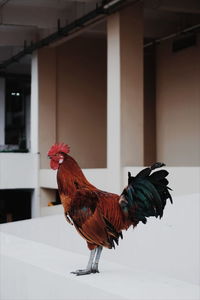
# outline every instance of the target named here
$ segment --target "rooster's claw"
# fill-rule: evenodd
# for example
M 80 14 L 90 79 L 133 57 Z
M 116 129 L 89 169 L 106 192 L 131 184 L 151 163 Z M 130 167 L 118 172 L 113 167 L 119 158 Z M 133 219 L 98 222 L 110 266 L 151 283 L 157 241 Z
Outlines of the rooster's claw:
M 91 274 L 92 272 L 92 270 L 88 270 L 87 269 L 83 270 L 78 270 L 71 272 L 73 274 L 78 275 L 76 276 Z

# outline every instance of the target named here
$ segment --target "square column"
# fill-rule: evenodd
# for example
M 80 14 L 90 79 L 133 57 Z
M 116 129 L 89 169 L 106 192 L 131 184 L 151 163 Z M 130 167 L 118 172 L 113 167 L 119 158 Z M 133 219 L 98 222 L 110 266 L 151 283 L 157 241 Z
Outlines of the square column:
M 5 143 L 5 79 L 2 77 L 0 77 L 0 145 L 4 145 Z
M 38 134 L 39 126 L 38 121 L 39 123 L 38 116 L 39 113 L 38 106 L 39 101 L 38 96 L 39 98 L 38 91 L 38 87 L 39 83 L 38 78 L 38 56 L 37 52 L 34 52 L 32 56 L 31 67 L 31 111 L 30 115 L 31 121 L 30 135 L 31 153 L 37 153 L 39 152 L 38 145 Z
M 122 166 L 134 166 L 143 165 L 144 161 L 143 122 L 143 8 L 142 3 L 137 3 L 129 6 L 114 14 L 108 17 L 107 27 L 108 43 L 108 77 L 107 87 L 108 85 L 107 104 L 107 166 L 110 172 L 112 191 L 120 192 L 122 187 L 121 182 Z
M 119 13 L 115 13 L 108 18 L 107 25 L 107 167 L 109 171 L 109 175 L 110 181 L 109 185 L 111 191 L 118 193 L 120 192 L 121 184 L 121 119 L 121 90 L 120 55 L 120 17 Z
M 34 52 L 32 56 L 31 69 L 31 86 L 30 115 L 30 152 L 36 155 L 37 156 L 36 160 L 37 168 L 36 166 L 37 172 L 37 180 L 35 188 L 33 191 L 32 195 L 31 204 L 31 212 L 32 218 L 41 216 L 40 215 L 40 205 L 39 184 L 39 178 L 38 180 L 39 172 L 39 153 L 38 155 L 39 150 L 38 145 L 39 121 L 38 115 L 39 113 L 39 101 L 38 88 L 39 84 L 38 75 L 38 53 Z

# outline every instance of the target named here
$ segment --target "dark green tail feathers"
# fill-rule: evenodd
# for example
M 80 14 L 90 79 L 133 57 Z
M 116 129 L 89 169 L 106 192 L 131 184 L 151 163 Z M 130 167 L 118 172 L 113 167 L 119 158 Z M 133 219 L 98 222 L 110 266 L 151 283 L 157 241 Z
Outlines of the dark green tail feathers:
M 167 199 L 170 199 L 171 204 L 173 202 L 169 190 L 171 190 L 168 186 L 168 180 L 165 178 L 168 176 L 168 172 L 166 170 L 162 170 L 156 171 L 152 173 L 152 171 L 166 165 L 162 163 L 158 162 L 149 167 L 144 169 L 140 172 L 134 177 L 128 171 L 128 185 L 123 191 L 120 197 L 120 205 L 125 214 L 135 225 L 140 221 L 146 224 L 147 220 L 146 217 L 154 216 L 157 218 L 159 215 L 160 219 L 163 215 L 163 211 L 166 204 Z

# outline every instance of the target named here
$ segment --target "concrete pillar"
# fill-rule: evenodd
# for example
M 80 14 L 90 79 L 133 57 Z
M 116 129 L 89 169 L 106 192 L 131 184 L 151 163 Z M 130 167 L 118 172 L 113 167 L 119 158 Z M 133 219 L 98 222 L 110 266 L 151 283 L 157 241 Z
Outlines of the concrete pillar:
M 39 184 L 39 157 L 38 153 L 39 151 L 38 144 L 39 120 L 38 116 L 39 112 L 38 106 L 39 104 L 38 87 L 39 83 L 38 76 L 38 55 L 36 51 L 32 56 L 31 75 L 31 87 L 30 120 L 30 152 L 35 155 L 37 155 L 37 159 L 36 160 L 38 172 L 37 180 L 35 188 L 33 191 L 32 196 L 31 210 L 32 218 L 41 216 L 40 215 L 40 205 Z
M 32 193 L 31 202 L 31 217 L 34 218 L 39 217 L 40 215 L 40 190 L 37 186 L 33 191 Z
M 143 14 L 142 3 L 138 3 L 122 10 L 108 17 L 107 31 L 108 37 L 108 77 L 107 114 L 108 118 L 107 123 L 107 167 L 114 176 L 113 181 L 111 178 L 111 184 L 114 191 L 119 192 L 121 189 L 121 167 L 126 166 L 143 165 L 144 161 L 143 136 Z
M 120 84 L 121 80 L 120 67 L 120 17 L 119 13 L 115 13 L 108 18 L 107 27 L 107 92 L 107 167 L 110 173 L 110 185 L 110 191 L 119 192 L 121 185 L 121 120 L 121 98 L 120 94 L 121 90 Z
M 37 153 L 39 152 L 38 145 L 38 129 L 39 131 L 38 124 L 39 120 L 38 119 L 38 112 L 39 114 L 38 107 L 39 100 L 38 97 L 38 84 L 39 86 L 38 77 L 38 56 L 36 51 L 32 56 L 31 71 L 31 111 L 30 115 L 31 121 L 30 138 L 31 148 L 31 153 Z
M 5 143 L 5 80 L 4 78 L 0 78 L 0 145 L 4 145 Z

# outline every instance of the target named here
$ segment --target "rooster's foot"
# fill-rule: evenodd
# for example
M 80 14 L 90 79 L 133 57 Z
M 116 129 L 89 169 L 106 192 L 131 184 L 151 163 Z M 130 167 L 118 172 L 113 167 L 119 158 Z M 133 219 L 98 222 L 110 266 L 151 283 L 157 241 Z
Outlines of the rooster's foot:
M 93 270 L 89 269 L 85 269 L 81 270 L 77 270 L 73 272 L 70 273 L 75 274 L 78 276 L 81 275 L 85 275 L 93 273 Z
M 92 273 L 99 273 L 98 266 L 98 264 L 93 264 L 92 269 Z
M 77 275 L 77 276 L 90 274 L 93 273 L 99 273 L 98 266 L 99 260 L 102 250 L 102 246 L 98 246 L 98 247 L 92 250 L 91 251 L 89 261 L 87 265 L 86 269 L 81 270 L 77 270 L 70 273 Z

